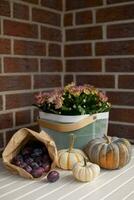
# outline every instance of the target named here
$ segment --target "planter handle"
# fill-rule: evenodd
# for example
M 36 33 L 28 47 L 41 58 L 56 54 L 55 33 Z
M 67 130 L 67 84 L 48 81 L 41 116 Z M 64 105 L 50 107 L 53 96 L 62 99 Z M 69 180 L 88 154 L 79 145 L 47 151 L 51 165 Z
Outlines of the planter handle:
M 78 122 L 74 123 L 57 123 L 50 121 L 49 121 L 42 119 L 38 119 L 38 123 L 41 127 L 46 128 L 52 129 L 59 132 L 68 132 L 75 131 L 84 127 L 96 121 L 97 120 L 97 116 L 95 114 L 90 116 L 89 116 L 83 119 Z

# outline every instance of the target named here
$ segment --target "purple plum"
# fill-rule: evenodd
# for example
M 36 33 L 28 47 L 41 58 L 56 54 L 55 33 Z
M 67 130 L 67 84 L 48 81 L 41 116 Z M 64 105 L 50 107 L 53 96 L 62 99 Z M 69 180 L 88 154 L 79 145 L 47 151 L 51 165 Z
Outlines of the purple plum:
M 28 165 L 24 168 L 28 173 L 31 173 L 32 172 L 32 168 Z
M 23 162 L 19 165 L 19 167 L 24 168 L 28 167 L 27 166 L 27 163 Z
M 30 155 L 34 158 L 38 156 L 42 155 L 42 153 L 43 153 L 41 148 L 35 148 L 34 150 L 33 148 L 33 153 Z
M 31 169 L 35 169 L 39 168 L 39 165 L 35 162 L 34 162 L 29 165 L 33 168 Z
M 28 158 L 27 159 L 26 157 L 25 162 L 29 165 L 34 162 L 34 159 L 30 157 Z
M 17 160 L 15 160 L 13 164 L 18 165 L 16 166 L 21 166 L 21 161 Z
M 43 155 L 42 161 L 44 162 L 42 163 L 50 162 L 51 160 L 49 155 L 48 154 L 44 154 L 46 155 Z
M 55 171 L 50 171 L 48 175 L 47 174 L 47 178 L 48 182 L 56 182 L 59 178 L 59 172 Z
M 37 178 L 42 176 L 44 172 L 44 169 L 42 167 L 38 167 L 40 168 L 34 169 L 32 170 L 31 173 L 34 178 Z
M 44 168 L 44 172 L 46 172 L 46 173 L 50 171 L 51 167 L 51 164 L 49 163 L 45 163 L 41 166 Z

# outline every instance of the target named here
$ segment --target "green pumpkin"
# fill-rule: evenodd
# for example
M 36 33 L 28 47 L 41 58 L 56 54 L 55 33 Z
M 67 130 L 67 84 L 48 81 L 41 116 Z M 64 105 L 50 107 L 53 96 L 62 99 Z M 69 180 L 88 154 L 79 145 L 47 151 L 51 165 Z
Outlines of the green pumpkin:
M 127 164 L 130 161 L 132 148 L 131 149 L 131 145 L 128 140 L 123 138 L 114 137 L 106 136 L 106 135 L 102 138 L 97 138 L 92 140 L 88 143 L 84 149 L 84 151 L 87 155 L 88 156 L 90 161 L 94 163 L 99 165 L 101 168 L 110 169 L 116 169 L 121 168 Z

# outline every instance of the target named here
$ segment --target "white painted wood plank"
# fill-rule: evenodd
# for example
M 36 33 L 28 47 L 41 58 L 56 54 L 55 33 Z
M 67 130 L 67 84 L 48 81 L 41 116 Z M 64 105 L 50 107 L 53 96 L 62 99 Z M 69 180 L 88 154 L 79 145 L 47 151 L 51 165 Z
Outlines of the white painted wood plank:
M 12 176 L 13 177 L 12 175 L 7 176 L 6 174 L 2 176 L 0 176 L 0 182 L 1 182 L 6 179 L 7 179 Z
M 25 186 L 25 187 L 28 186 L 28 185 L 33 183 L 33 181 L 25 181 L 19 180 L 15 182 L 12 182 L 14 183 L 4 188 L 0 188 L 0 197 L 2 197 L 8 194 L 8 193 L 12 194 L 9 192 L 14 192 L 12 191 L 16 192 L 14 191 L 18 190 L 18 188 Z
M 122 199 L 125 200 L 134 200 L 134 191 L 131 192 L 131 193 L 124 198 Z
M 32 194 L 31 193 L 38 190 L 42 188 L 44 189 L 46 186 L 50 184 L 51 183 L 48 183 L 43 180 L 28 180 L 21 177 L 18 178 L 20 178 L 20 182 L 19 187 L 16 183 L 16 188 L 14 184 L 12 185 L 10 189 L 11 189 L 10 191 L 1 195 L 0 194 L 0 199 L 5 200 L 13 200 L 11 199 L 16 200 L 14 199 L 22 197 L 24 196 L 28 194 L 28 193 Z M 62 171 L 63 175 L 67 172 Z
M 15 182 L 16 182 L 18 181 L 14 179 L 14 181 L 10 176 L 9 178 L 4 180 L 1 182 L 0 183 L 0 188 L 3 186 L 5 186 L 10 183 Z
M 99 200 L 111 200 L 116 199 L 114 200 L 119 199 L 120 199 L 120 200 L 124 198 L 124 197 L 128 195 L 132 192 L 134 191 L 134 177 L 133 177 L 129 180 L 125 179 L 127 180 L 123 183 L 119 185 L 119 187 L 114 190 L 113 191 L 113 188 L 111 192 L 107 194 L 107 196 Z
M 133 167 L 131 167 L 124 172 L 126 173 L 122 173 L 118 172 L 120 173 L 116 176 L 112 176 L 114 177 L 105 182 L 104 186 L 103 184 L 99 189 L 95 189 L 97 190 L 90 192 L 92 193 L 87 194 L 80 199 L 83 200 L 88 200 L 90 197 L 90 199 L 99 200 L 107 195 L 107 193 L 111 192 L 111 188 L 113 190 L 116 188 L 127 179 L 129 179 L 133 176 L 134 178 L 134 164 Z M 121 199 L 117 199 L 115 200 L 119 200 Z
M 70 176 L 67 171 L 60 179 L 60 180 L 54 183 L 48 183 L 43 180 L 42 183 L 42 187 L 38 188 L 34 188 L 32 192 L 30 191 L 26 191 L 28 192 L 21 196 L 17 196 L 19 197 L 14 199 L 15 200 L 19 200 L 19 199 L 23 200 L 27 199 L 29 200 L 33 200 L 37 199 L 41 196 L 44 195 L 44 197 L 47 193 L 47 195 L 52 192 L 54 192 L 54 191 L 59 189 L 60 188 L 64 187 L 64 185 L 68 185 L 72 183 L 71 182 L 74 180 L 70 179 Z
M 3 200 L 14 200 L 16 198 L 16 194 L 18 197 L 19 193 L 22 195 L 26 193 L 23 193 L 23 188 L 27 188 L 28 191 L 32 191 L 34 187 L 35 188 L 38 188 L 43 185 L 39 182 L 35 181 L 30 180 L 32 181 L 28 181 L 28 182 L 24 184 L 23 182 L 19 188 L 16 184 L 16 189 L 12 190 L 11 190 L 8 192 L 1 195 L 0 194 L 0 199 Z
M 124 174 L 128 169 L 128 168 L 132 167 L 130 168 L 134 167 L 134 159 L 132 159 L 130 163 L 126 166 L 123 168 L 119 170 L 105 170 L 106 174 L 104 174 L 104 176 L 97 177 L 94 181 L 87 183 L 80 183 L 84 185 L 82 186 L 80 186 L 75 189 L 71 191 L 68 191 L 68 193 L 64 195 L 60 198 L 60 200 L 64 199 L 65 200 L 80 199 L 84 197 L 82 196 L 84 196 L 91 192 L 91 194 L 94 190 L 95 191 L 100 188 L 104 185 L 106 185 L 109 181 L 110 183 L 111 179 L 116 178 L 114 177 L 121 175 L 119 174 Z M 94 198 L 92 199 L 94 200 Z M 99 198 L 98 200 L 100 200 Z M 133 170 L 134 172 L 134 169 Z
M 46 200 L 44 199 L 51 200 L 78 200 L 82 199 L 87 200 L 91 199 L 96 200 L 134 200 L 134 148 L 133 150 L 133 154 L 131 162 L 123 168 L 119 170 L 115 170 L 111 171 L 107 170 L 101 170 L 101 175 L 90 183 L 82 183 L 75 180 L 72 176 L 72 172 L 64 171 L 60 170 L 60 180 L 54 183 L 48 183 L 43 180 L 41 181 L 36 181 L 28 180 L 18 176 L 12 175 L 11 173 L 4 169 L 2 164 L 0 164 L 0 200 L 42 200 Z
M 84 187 L 88 184 L 86 183 L 82 183 L 75 180 L 71 174 L 70 180 L 71 179 L 73 179 L 73 182 L 70 184 L 50 194 L 46 195 L 47 196 L 47 200 L 53 200 L 53 199 L 57 200 L 61 198 L 63 196 L 69 194 L 74 191 L 77 190 L 77 194 L 79 191 L 79 189 L 84 188 L 86 188 Z M 102 172 L 100 176 L 100 177 L 103 176 L 105 176 L 103 175 L 107 172 Z M 44 199 L 44 196 L 41 197 L 36 200 Z M 69 199 L 70 200 L 70 196 L 68 197 Z

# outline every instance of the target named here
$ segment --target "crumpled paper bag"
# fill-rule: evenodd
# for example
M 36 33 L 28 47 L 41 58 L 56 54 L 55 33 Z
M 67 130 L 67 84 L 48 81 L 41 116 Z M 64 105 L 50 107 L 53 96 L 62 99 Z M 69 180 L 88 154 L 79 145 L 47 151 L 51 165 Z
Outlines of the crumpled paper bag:
M 23 129 L 18 130 L 12 137 L 6 147 L 2 155 L 4 166 L 10 171 L 15 174 L 18 174 L 23 177 L 30 179 L 34 179 L 34 177 L 23 169 L 11 163 L 12 159 L 18 154 L 20 150 L 29 140 L 34 139 L 39 141 L 43 143 L 46 147 L 49 153 L 49 155 L 52 161 L 51 168 L 51 169 L 55 167 L 57 162 L 58 157 L 57 150 L 55 143 L 53 140 L 46 132 L 42 131 L 39 133 L 32 130 L 25 128 L 21 128 Z M 42 175 L 47 175 L 45 174 L 44 174 Z

